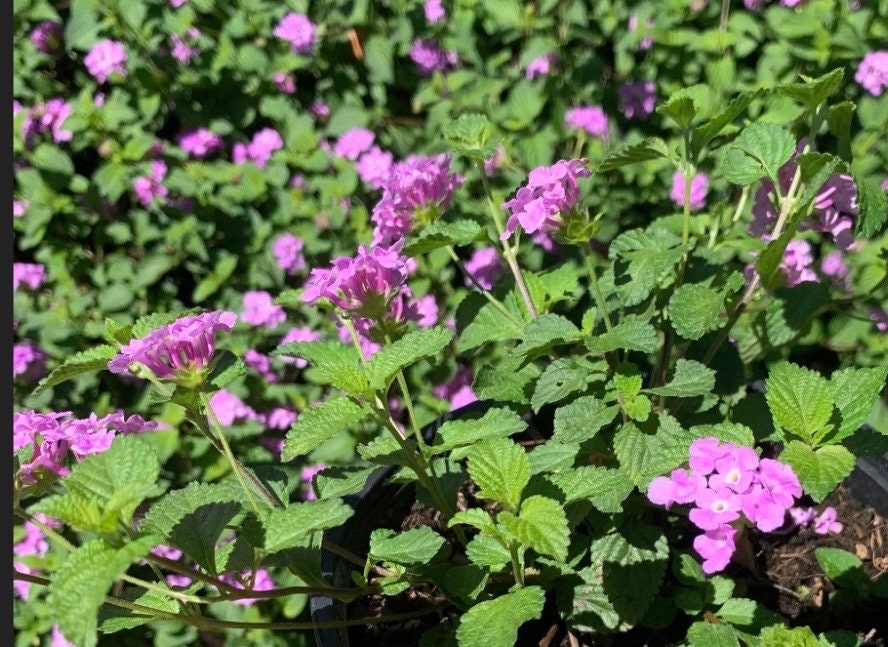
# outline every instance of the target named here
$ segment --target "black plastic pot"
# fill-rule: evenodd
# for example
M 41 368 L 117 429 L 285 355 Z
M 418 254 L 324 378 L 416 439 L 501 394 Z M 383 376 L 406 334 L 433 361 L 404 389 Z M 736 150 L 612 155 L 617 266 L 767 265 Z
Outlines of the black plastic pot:
M 358 555 L 365 554 L 369 547 L 369 537 L 372 531 L 380 527 L 380 519 L 385 516 L 398 519 L 406 517 L 416 499 L 415 483 L 392 483 L 388 480 L 397 470 L 399 466 L 386 466 L 372 473 L 361 492 L 343 498 L 354 510 L 353 516 L 343 525 L 325 532 L 325 539 Z M 354 570 L 355 566 L 332 552 L 321 549 L 321 569 L 324 577 L 332 587 L 346 587 L 351 585 L 350 573 Z M 314 595 L 310 598 L 309 605 L 312 620 L 316 622 L 341 621 L 347 619 L 347 604 L 324 595 Z M 432 443 L 440 427 L 446 422 L 474 414 L 482 414 L 491 408 L 502 404 L 491 400 L 474 402 L 444 415 L 420 430 L 426 443 Z M 318 647 L 345 647 L 351 644 L 347 628 L 314 629 Z M 530 418 L 525 436 L 539 439 L 538 418 Z

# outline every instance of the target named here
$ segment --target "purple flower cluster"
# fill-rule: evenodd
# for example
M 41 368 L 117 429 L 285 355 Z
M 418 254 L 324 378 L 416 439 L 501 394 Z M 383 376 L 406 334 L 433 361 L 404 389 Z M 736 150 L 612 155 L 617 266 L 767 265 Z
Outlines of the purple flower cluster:
M 31 340 L 26 341 L 13 345 L 13 378 L 21 376 L 25 381 L 32 382 L 37 380 L 44 376 L 46 372 L 46 361 L 48 357 L 47 353 Z
M 374 142 L 375 138 L 375 134 L 371 131 L 365 128 L 353 128 L 340 135 L 333 150 L 336 156 L 355 161 L 361 154 L 370 149 Z
M 459 174 L 450 172 L 450 154 L 440 154 L 433 157 L 413 156 L 394 164 L 383 187 L 383 195 L 372 211 L 371 220 L 375 223 L 374 236 L 374 245 L 388 245 L 399 240 L 412 229 L 415 220 L 427 223 L 435 219 L 440 210 L 449 206 L 454 191 L 463 181 Z
M 549 53 L 544 55 L 536 57 L 529 62 L 525 69 L 525 76 L 527 80 L 532 80 L 538 77 L 546 76 L 551 72 L 551 67 L 558 58 L 554 53 Z
M 282 306 L 274 304 L 272 295 L 265 291 L 255 290 L 244 293 L 243 298 L 243 310 L 241 317 L 244 322 L 256 326 L 262 326 L 272 329 L 287 319 Z
M 450 403 L 450 411 L 454 410 L 471 403 L 477 401 L 477 397 L 472 388 L 473 377 L 471 368 L 467 367 L 458 368 L 456 375 L 447 382 L 433 388 L 433 394 L 437 397 Z
M 695 550 L 704 560 L 703 569 L 708 575 L 723 570 L 729 562 L 736 547 L 734 540 L 737 529 L 732 524 L 743 517 L 763 532 L 771 532 L 783 525 L 787 512 L 802 492 L 799 480 L 790 466 L 772 459 L 760 459 L 753 449 L 722 442 L 712 436 L 695 440 L 689 448 L 689 471 L 681 468 L 672 471 L 670 477 L 659 476 L 650 483 L 647 495 L 651 502 L 668 508 L 675 503 L 692 505 L 689 514 L 690 521 L 704 532 L 696 537 L 693 543 Z
M 511 212 L 501 239 L 505 240 L 511 236 L 519 225 L 528 233 L 532 234 L 541 231 L 547 233 L 557 231 L 563 224 L 563 216 L 573 210 L 579 198 L 578 178 L 592 175 L 582 159 L 569 160 L 560 160 L 553 165 L 537 167 L 529 173 L 527 183 L 517 190 L 516 196 L 501 206 Z
M 161 379 L 181 377 L 183 373 L 205 370 L 215 351 L 215 333 L 221 330 L 229 331 L 233 328 L 237 318 L 236 313 L 224 311 L 213 311 L 193 316 L 183 317 L 150 332 L 144 337 L 132 340 L 121 348 L 119 353 L 109 362 L 108 368 L 111 372 L 131 374 L 130 367 L 131 363 L 139 363 L 144 365 Z
M 409 54 L 421 75 L 428 76 L 432 74 L 436 71 L 445 72 L 458 66 L 459 62 L 458 56 L 456 52 L 452 50 L 446 52 L 431 41 L 424 39 L 416 39 L 412 44 Z
M 61 24 L 50 20 L 44 20 L 37 25 L 32 31 L 30 35 L 30 39 L 35 48 L 42 53 L 53 56 L 61 52 L 62 48 L 63 29 Z
M 504 272 L 504 268 L 498 251 L 492 247 L 485 247 L 474 251 L 472 256 L 465 264 L 465 269 L 467 273 L 473 277 L 480 287 L 486 290 L 491 290 L 497 279 Z M 473 285 L 472 281 L 467 277 L 464 284 L 469 288 Z
M 43 531 L 35 524 L 29 521 L 25 521 L 23 527 L 25 534 L 23 538 L 13 546 L 13 552 L 16 557 L 35 557 L 39 558 L 45 556 L 49 549 L 49 544 Z M 32 583 L 22 580 L 14 580 L 13 584 L 15 593 L 22 599 L 28 599 Z M 62 525 L 58 521 L 39 513 L 34 516 L 37 521 L 49 527 L 56 528 Z M 15 569 L 26 574 L 36 574 L 36 569 L 32 569 L 24 562 L 14 561 Z
M 126 77 L 127 71 L 126 67 L 127 59 L 127 53 L 122 43 L 108 39 L 103 39 L 96 42 L 84 59 L 84 63 L 89 73 L 100 83 L 104 83 L 110 75 L 116 73 Z
M 228 573 L 220 575 L 219 580 L 237 589 L 252 591 L 265 591 L 272 590 L 276 587 L 267 569 L 259 568 L 253 572 L 249 569 L 244 570 L 237 575 Z M 241 598 L 233 601 L 237 604 L 243 606 L 249 606 L 263 598 Z
M 126 417 L 121 410 L 100 418 L 94 413 L 84 419 L 72 418 L 70 412 L 63 412 L 44 414 L 27 409 L 13 414 L 13 453 L 29 445 L 34 449 L 30 459 L 21 465 L 20 474 L 24 483 L 36 483 L 38 470 L 46 470 L 64 477 L 69 471 L 65 465 L 69 449 L 77 460 L 82 460 L 85 456 L 106 451 L 117 434 L 132 434 L 158 429 L 158 423 L 145 420 L 137 415 Z
M 206 128 L 203 127 L 195 129 L 189 130 L 180 135 L 178 141 L 181 148 L 192 158 L 202 158 L 215 151 L 223 147 L 223 142 L 222 137 Z
M 39 289 L 46 279 L 45 266 L 38 263 L 27 263 L 15 262 L 13 265 L 13 288 L 14 292 L 18 290 L 20 286 L 24 285 L 30 289 L 35 291 Z
M 384 150 L 377 146 L 372 146 L 369 150 L 361 155 L 357 162 L 355 167 L 362 181 L 373 189 L 380 189 L 384 187 L 390 175 L 394 160 L 392 153 Z
M 22 132 L 26 147 L 31 148 L 36 138 L 50 132 L 54 143 L 70 142 L 73 137 L 73 132 L 62 128 L 63 123 L 73 112 L 72 105 L 61 98 L 52 98 L 44 104 L 38 104 L 27 110 L 22 127 Z M 23 108 L 19 108 L 16 113 Z
M 167 171 L 167 166 L 165 162 L 161 160 L 154 160 L 150 162 L 151 171 L 150 175 L 136 177 L 133 183 L 133 190 L 137 198 L 142 205 L 147 206 L 151 205 L 156 199 L 163 201 L 168 197 L 169 191 L 167 187 L 163 184 Z
M 811 527 L 816 534 L 825 535 L 830 533 L 835 534 L 840 533 L 843 529 L 843 524 L 837 521 L 837 512 L 834 507 L 828 506 L 819 515 L 815 508 L 811 507 L 793 507 L 789 509 L 789 513 L 794 523 L 798 527 Z
M 255 421 L 259 420 L 259 416 L 253 408 L 246 404 L 236 395 L 225 389 L 219 389 L 209 400 L 209 406 L 220 425 L 227 426 L 233 425 L 236 422 L 244 420 Z
M 701 173 L 693 176 L 690 181 L 690 199 L 689 204 L 691 212 L 704 208 L 709 184 L 708 175 Z M 684 176 L 680 171 L 675 171 L 672 180 L 672 186 L 670 192 L 670 197 L 679 207 L 683 207 L 686 181 Z
M 284 16 L 274 30 L 273 35 L 290 43 L 291 48 L 294 53 L 306 54 L 311 52 L 316 42 L 316 27 L 306 15 L 290 12 Z
M 446 13 L 442 5 L 442 0 L 425 0 L 423 7 L 424 15 L 426 19 L 429 23 L 434 24 L 438 22 L 446 17 Z
M 250 143 L 246 144 L 242 143 L 235 143 L 232 154 L 232 161 L 236 164 L 242 164 L 248 161 L 253 161 L 260 169 L 265 167 L 273 152 L 282 149 L 284 144 L 283 140 L 278 132 L 271 128 L 263 128 L 254 135 Z
M 272 250 L 278 266 L 285 272 L 291 275 L 296 273 L 305 268 L 305 261 L 302 252 L 304 244 L 301 238 L 289 233 L 284 233 L 276 238 L 272 244 Z
M 293 94 L 296 90 L 296 81 L 294 75 L 287 72 L 277 71 L 272 74 L 272 80 L 278 90 L 287 94 Z
M 801 223 L 800 230 L 812 230 L 831 235 L 836 245 L 841 249 L 848 249 L 854 241 L 853 234 L 853 218 L 858 213 L 857 192 L 852 176 L 843 174 L 832 174 L 814 197 L 812 218 Z M 778 209 L 774 202 L 776 193 L 774 185 L 770 180 L 765 179 L 755 194 L 752 210 L 753 220 L 749 227 L 749 232 L 766 240 L 770 239 L 770 230 L 778 216 Z M 782 194 L 787 193 L 797 169 L 797 163 L 794 156 L 779 169 L 778 174 Z M 802 150 L 805 142 L 800 142 L 796 154 Z
M 190 26 L 181 37 L 177 34 L 171 34 L 170 39 L 172 44 L 172 48 L 170 52 L 171 56 L 182 64 L 187 64 L 201 52 L 195 44 L 202 34 L 198 29 Z
M 599 106 L 578 106 L 567 111 L 564 118 L 565 125 L 570 128 L 577 128 L 583 130 L 591 136 L 607 141 L 609 137 L 609 121 L 607 116 L 603 109 Z
M 638 118 L 645 119 L 653 113 L 656 105 L 656 87 L 654 81 L 641 80 L 634 82 L 621 85 L 618 91 L 624 116 L 628 119 Z

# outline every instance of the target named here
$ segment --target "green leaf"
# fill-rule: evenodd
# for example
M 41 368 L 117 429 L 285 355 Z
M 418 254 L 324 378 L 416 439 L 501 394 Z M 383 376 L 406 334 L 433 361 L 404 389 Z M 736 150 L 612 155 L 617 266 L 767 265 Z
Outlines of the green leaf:
M 882 233 L 888 220 L 888 196 L 878 183 L 860 178 L 855 177 L 855 183 L 857 187 L 858 207 L 858 213 L 855 219 L 855 234 L 871 240 Z
M 715 371 L 696 361 L 691 360 L 677 359 L 675 372 L 670 382 L 661 387 L 646 389 L 643 392 L 657 395 L 671 397 L 694 397 L 711 393 L 715 386 Z
M 71 4 L 70 17 L 65 26 L 65 48 L 85 50 L 89 49 L 97 40 L 102 22 L 99 13 L 97 0 L 73 0 Z
M 330 384 L 351 395 L 363 395 L 369 392 L 369 382 L 362 369 L 357 350 L 353 346 L 335 342 L 290 342 L 280 346 L 272 352 L 272 356 L 297 357 L 306 359 L 312 367 L 306 373 L 306 377 L 319 384 Z
M 241 509 L 239 492 L 228 484 L 192 483 L 186 487 L 169 493 L 153 504 L 142 522 L 142 526 L 146 531 L 160 536 L 167 542 L 179 548 L 212 575 L 217 575 L 216 546 L 225 527 Z
M 452 246 L 456 247 L 468 245 L 480 238 L 482 234 L 482 227 L 474 220 L 461 219 L 454 222 L 446 222 L 442 220 L 438 220 L 422 228 L 418 234 L 408 238 L 402 251 L 404 255 L 415 256 L 430 252 L 436 249 Z
M 796 228 L 790 227 L 776 239 L 771 241 L 755 262 L 755 268 L 761 280 L 762 286 L 767 290 L 773 290 L 782 286 L 785 279 L 780 267 L 788 244 L 794 237 Z
M 529 454 L 532 475 L 560 472 L 571 468 L 580 449 L 580 443 L 565 444 L 552 439 L 534 448 Z
M 836 371 L 832 375 L 830 379 L 830 388 L 833 400 L 841 415 L 841 421 L 837 433 L 830 436 L 830 443 L 836 443 L 853 434 L 867 419 L 879 397 L 888 376 L 888 367 L 875 368 L 848 368 Z
M 646 299 L 662 280 L 672 273 L 675 266 L 680 260 L 686 250 L 680 239 L 670 232 L 653 228 L 649 230 L 635 229 L 625 232 L 612 241 L 609 251 L 610 258 L 614 260 L 614 282 L 618 295 L 626 306 L 638 305 Z
M 752 447 L 756 444 L 752 429 L 742 424 L 730 422 L 722 422 L 714 424 L 697 425 L 690 428 L 690 432 L 697 438 L 712 436 L 724 443 L 730 443 L 744 447 Z
M 538 586 L 528 586 L 513 592 L 475 605 L 462 616 L 456 632 L 459 647 L 514 647 L 520 626 L 526 622 L 541 616 L 545 600 L 543 589 Z
M 538 380 L 531 400 L 532 408 L 536 413 L 545 404 L 562 400 L 571 394 L 584 389 L 587 383 L 588 369 L 578 364 L 574 359 L 557 359 L 548 365 Z
M 497 147 L 497 141 L 493 139 L 492 134 L 493 126 L 487 117 L 478 113 L 463 114 L 446 124 L 443 129 L 443 135 L 448 144 L 451 151 L 477 162 L 482 162 L 491 157 Z
M 766 625 L 774 624 L 779 621 L 779 617 L 759 602 L 745 598 L 731 598 L 724 603 L 715 614 L 723 620 L 735 626 L 758 629 Z
M 808 494 L 817 502 L 823 501 L 853 470 L 856 460 L 855 456 L 846 448 L 838 445 L 828 445 L 815 450 L 801 441 L 793 440 L 788 443 L 780 455 L 780 461 L 790 464 L 798 477 L 804 490 Z
M 63 151 L 59 148 L 51 144 L 45 143 L 40 143 L 31 154 L 31 162 L 37 168 L 48 173 L 61 175 L 65 177 L 69 177 L 73 175 L 75 171 L 74 165 L 70 157 Z
M 687 635 L 689 647 L 740 647 L 739 637 L 736 632 L 730 625 L 709 623 L 700 621 L 692 624 L 688 631 Z
M 475 565 L 491 567 L 495 569 L 499 568 L 509 563 L 511 559 L 511 555 L 509 549 L 493 537 L 478 534 L 466 546 L 466 555 Z
M 613 421 L 619 411 L 619 407 L 615 405 L 608 406 L 601 400 L 593 396 L 583 396 L 557 409 L 555 413 L 553 440 L 564 443 L 583 442 L 592 438 L 603 428 Z
M 693 130 L 691 148 L 695 155 L 699 154 L 703 147 L 718 135 L 726 126 L 730 124 L 738 117 L 744 113 L 753 100 L 765 93 L 762 89 L 751 92 L 743 93 L 731 100 L 723 110 L 713 118 Z
M 749 156 L 742 150 L 733 146 L 719 150 L 717 160 L 717 168 L 720 175 L 730 182 L 737 185 L 750 185 L 762 177 L 763 173 L 761 166 L 756 160 Z
M 671 119 L 679 128 L 683 130 L 689 128 L 697 113 L 697 108 L 692 97 L 679 93 L 675 94 L 656 108 L 656 112 Z
M 49 388 L 84 374 L 106 369 L 109 361 L 117 354 L 117 350 L 114 346 L 102 345 L 72 355 L 62 364 L 54 369 L 44 378 L 38 384 L 31 396 L 38 395 Z
M 532 388 L 541 373 L 540 369 L 533 363 L 523 364 L 523 358 L 512 356 L 508 356 L 493 364 L 482 366 L 478 372 L 472 386 L 477 396 L 481 399 L 488 399 L 525 404 L 529 404 L 532 393 Z
M 669 300 L 668 309 L 669 316 L 673 327 L 680 336 L 689 340 L 697 340 L 706 333 L 719 327 L 719 315 L 722 309 L 724 296 L 719 292 L 702 284 L 684 284 L 674 291 Z
M 387 38 L 379 34 L 374 34 L 368 38 L 364 45 L 364 62 L 368 70 L 370 80 L 379 83 L 389 83 L 394 81 L 392 48 Z
M 565 504 L 588 499 L 599 511 L 610 514 L 617 514 L 623 511 L 622 504 L 633 490 L 635 486 L 621 470 L 600 466 L 586 465 L 554 474 L 550 474 L 545 477 L 564 493 Z
M 470 607 L 484 591 L 489 577 L 488 569 L 479 566 L 474 564 L 456 565 L 449 563 L 443 563 L 424 569 L 424 573 L 439 587 L 449 600 L 452 600 L 464 608 Z
M 104 540 L 98 539 L 88 542 L 69 553 L 52 575 L 48 590 L 47 603 L 60 630 L 67 639 L 79 647 L 93 647 L 97 642 L 97 616 L 106 594 L 117 577 L 123 574 L 131 564 L 148 553 L 155 545 L 156 537 L 147 537 L 127 544 L 118 550 L 110 546 Z
M 863 563 L 855 554 L 843 549 L 830 547 L 819 547 L 815 549 L 815 557 L 822 570 L 832 582 L 842 587 L 851 589 L 865 595 L 870 587 L 872 582 L 863 570 Z
M 674 155 L 663 140 L 657 137 L 649 137 L 637 143 L 623 146 L 608 154 L 598 166 L 595 172 L 605 172 L 626 166 L 656 159 L 673 159 Z
M 544 496 L 534 495 L 522 502 L 518 517 L 507 511 L 500 512 L 497 520 L 511 534 L 540 554 L 548 555 L 562 562 L 566 560 L 570 533 L 566 516 L 560 503 Z
M 489 342 L 502 341 L 522 338 L 524 325 L 518 323 L 512 318 L 508 317 L 492 304 L 487 303 L 478 310 L 469 324 L 460 332 L 457 342 L 457 350 L 462 353 Z M 521 315 L 516 313 L 517 320 L 521 322 Z
M 522 431 L 527 428 L 527 423 L 516 413 L 510 409 L 502 408 L 488 409 L 481 418 L 471 419 L 450 420 L 444 423 L 437 432 L 436 442 L 429 449 L 434 455 L 459 447 L 472 445 L 481 440 L 492 438 L 509 436 Z
M 672 421 L 664 424 L 662 414 L 660 427 L 655 434 L 646 434 L 632 423 L 624 425 L 614 438 L 614 449 L 621 467 L 634 484 L 644 491 L 652 479 L 659 475 L 669 472 L 686 461 L 688 449 L 695 437 Z
M 560 315 L 549 313 L 545 313 L 525 326 L 523 340 L 512 352 L 518 355 L 538 354 L 542 352 L 546 352 L 554 346 L 567 343 L 571 343 L 579 339 L 580 331 L 572 322 Z
M 609 331 L 605 332 L 600 335 L 587 338 L 585 342 L 588 349 L 593 352 L 605 353 L 620 349 L 641 351 L 647 353 L 653 353 L 657 347 L 657 333 L 655 327 L 638 315 L 630 314 L 625 316 Z
M 448 523 L 448 528 L 458 524 L 463 524 L 471 526 L 491 536 L 496 536 L 498 532 L 495 524 L 489 513 L 479 508 L 469 508 L 465 510 L 457 512 L 453 515 Z
M 468 456 L 468 467 L 469 477 L 479 486 L 478 498 L 495 500 L 510 510 L 517 510 L 521 499 L 521 495 L 531 476 L 530 460 L 522 447 L 507 439 L 498 438 L 484 441 L 476 446 Z
M 851 146 L 851 129 L 853 114 L 856 108 L 855 104 L 850 101 L 843 101 L 843 102 L 830 106 L 827 117 L 827 123 L 831 134 L 836 138 L 837 144 L 837 154 L 846 162 L 850 162 L 852 157 Z
M 342 466 L 334 466 L 325 469 L 316 475 L 314 480 L 318 498 L 325 499 L 350 495 L 361 491 L 372 473 L 379 469 L 377 466 L 364 467 Z
M 837 68 L 815 79 L 808 79 L 804 77 L 806 82 L 777 85 L 777 91 L 803 104 L 810 109 L 816 108 L 830 96 L 840 89 L 844 73 L 843 68 Z
M 299 546 L 315 532 L 339 526 L 352 516 L 353 510 L 340 499 L 331 498 L 320 500 L 292 503 L 285 508 L 274 508 L 261 511 L 259 519 L 264 535 L 262 547 L 268 554 Z
M 109 605 L 105 605 L 99 609 L 98 618 L 100 622 L 99 628 L 102 633 L 109 634 L 141 626 L 154 620 L 155 616 L 146 613 Z M 175 599 L 153 590 L 146 591 L 141 588 L 132 587 L 124 589 L 123 594 L 119 594 L 115 597 L 130 601 L 136 604 L 169 613 L 179 613 L 180 609 L 179 603 Z
M 398 372 L 424 358 L 437 356 L 450 344 L 454 334 L 452 330 L 443 326 L 433 327 L 409 332 L 400 339 L 390 344 L 384 346 L 372 356 L 366 366 L 366 372 L 371 388 L 378 391 L 386 388 Z
M 285 462 L 299 456 L 307 454 L 348 427 L 362 420 L 371 414 L 370 410 L 343 396 L 309 407 L 302 411 L 286 435 L 284 446 L 282 450 L 281 460 Z
M 246 365 L 243 359 L 226 350 L 217 351 L 213 359 L 213 367 L 207 378 L 207 381 L 218 388 L 223 388 L 238 378 L 243 376 L 247 373 Z
M 383 561 L 406 565 L 423 564 L 430 562 L 445 543 L 445 538 L 427 526 L 417 528 L 398 533 L 389 529 L 377 529 L 372 532 L 370 538 L 369 558 L 374 561 Z
M 115 533 L 119 523 L 129 525 L 136 507 L 146 498 L 155 493 L 160 466 L 155 452 L 147 441 L 134 435 L 117 435 L 107 450 L 101 453 L 88 455 L 73 467 L 70 474 L 62 480 L 64 493 L 45 498 L 37 504 L 36 508 L 77 528 L 98 532 Z
M 743 129 L 733 144 L 756 161 L 761 167 L 762 174 L 776 182 L 778 169 L 790 159 L 795 151 L 796 141 L 791 132 L 784 128 L 775 124 L 764 122 L 756 122 Z
M 827 380 L 813 370 L 786 362 L 782 362 L 772 367 L 766 382 L 766 398 L 776 426 L 786 433 L 804 439 L 809 446 L 818 443 L 830 429 L 834 406 L 830 384 Z

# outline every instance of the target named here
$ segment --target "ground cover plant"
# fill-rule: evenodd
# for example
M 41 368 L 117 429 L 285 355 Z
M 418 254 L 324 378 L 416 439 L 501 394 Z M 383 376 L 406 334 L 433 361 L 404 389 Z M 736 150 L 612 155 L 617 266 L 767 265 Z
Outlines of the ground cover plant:
M 859 461 L 888 453 L 888 2 L 839 0 L 367 1 L 165 0 L 137 3 L 18 1 L 14 2 L 13 375 L 14 639 L 15 645 L 693 645 L 871 645 L 886 641 L 879 617 L 888 597 L 888 528 L 884 511 L 860 497 L 849 478 Z

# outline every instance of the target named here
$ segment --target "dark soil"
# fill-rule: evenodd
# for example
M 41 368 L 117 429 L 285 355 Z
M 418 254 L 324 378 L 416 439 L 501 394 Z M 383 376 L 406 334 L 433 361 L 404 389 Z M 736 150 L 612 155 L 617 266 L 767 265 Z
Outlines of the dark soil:
M 888 606 L 883 598 L 858 599 L 850 610 L 839 613 L 830 608 L 830 593 L 835 590 L 816 561 L 814 552 L 819 546 L 841 548 L 856 554 L 862 561 L 865 574 L 872 579 L 888 571 L 888 520 L 858 501 L 845 486 L 841 486 L 817 508 L 834 506 L 845 529 L 840 534 L 818 535 L 808 528 L 781 534 L 750 533 L 745 565 L 732 564 L 727 572 L 736 582 L 735 597 L 748 597 L 781 614 L 790 626 L 808 626 L 817 633 L 842 629 L 851 631 L 864 638 L 866 647 L 886 647 L 885 617 Z M 397 596 L 376 596 L 349 604 L 349 617 L 377 617 L 411 612 L 440 605 L 437 611 L 408 621 L 355 627 L 349 630 L 350 645 L 361 645 L 409 647 L 417 645 L 423 633 L 441 623 L 456 624 L 460 611 L 446 605 L 439 592 L 411 589 Z M 608 636 L 594 636 L 571 632 L 560 619 L 553 599 L 548 599 L 542 618 L 522 625 L 516 647 L 663 647 L 681 641 L 690 622 L 680 611 L 674 625 L 660 631 L 637 627 L 628 633 Z M 394 505 L 386 507 L 377 519 L 379 527 L 405 530 L 426 525 L 452 539 L 440 512 L 415 502 L 410 507 Z M 473 507 L 489 503 L 475 499 L 473 484 L 469 483 L 460 491 L 460 502 Z

